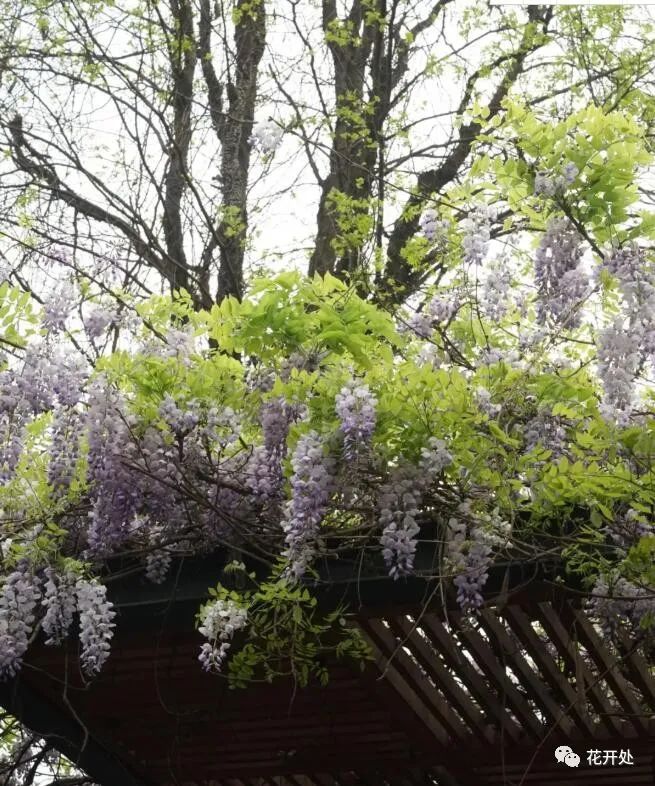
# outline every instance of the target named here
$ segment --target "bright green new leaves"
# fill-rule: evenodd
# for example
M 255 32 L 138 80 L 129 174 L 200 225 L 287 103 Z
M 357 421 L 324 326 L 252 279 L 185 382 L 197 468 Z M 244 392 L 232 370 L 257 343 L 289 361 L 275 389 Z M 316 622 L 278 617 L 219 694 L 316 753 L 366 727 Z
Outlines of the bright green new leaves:
M 206 329 L 210 338 L 218 342 L 225 351 L 252 354 L 265 361 L 301 350 L 317 353 L 332 352 L 339 355 L 349 353 L 363 366 L 370 366 L 383 360 L 387 363 L 392 359 L 392 348 L 400 343 L 390 317 L 364 301 L 337 279 L 329 275 L 307 280 L 294 271 L 279 275 L 270 281 L 262 280 L 253 283 L 250 289 L 251 298 L 241 304 L 230 298 L 213 307 L 210 313 L 190 317 L 193 323 Z
M 599 244 L 644 234 L 644 225 L 626 227 L 631 208 L 639 200 L 636 179 L 641 169 L 652 161 L 652 155 L 648 152 L 645 126 L 623 111 L 603 111 L 600 107 L 589 106 L 558 123 L 514 102 L 506 101 L 506 120 L 499 134 L 516 147 L 518 158 L 480 158 L 472 170 L 473 178 L 489 173 L 493 183 L 485 182 L 485 187 L 507 201 L 511 209 L 526 217 L 535 228 L 542 228 L 552 209 L 568 211 L 593 235 Z M 534 176 L 539 172 L 555 177 L 569 161 L 578 168 L 578 176 L 566 193 L 554 198 L 551 210 L 544 214 L 541 199 L 525 201 L 533 192 Z
M 11 285 L 6 281 L 0 284 L 0 345 L 4 344 L 13 348 L 21 348 L 25 346 L 25 342 L 28 337 L 36 332 L 37 316 L 31 306 L 31 297 L 29 293 Z

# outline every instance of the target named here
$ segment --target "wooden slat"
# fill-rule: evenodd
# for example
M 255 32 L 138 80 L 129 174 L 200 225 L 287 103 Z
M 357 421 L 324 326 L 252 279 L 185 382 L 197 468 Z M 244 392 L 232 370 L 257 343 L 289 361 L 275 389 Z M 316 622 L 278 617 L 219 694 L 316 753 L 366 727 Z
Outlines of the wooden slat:
M 647 726 L 642 717 L 643 711 L 635 697 L 633 690 L 618 671 L 616 658 L 609 652 L 584 613 L 578 610 L 573 610 L 576 630 L 579 638 L 596 664 L 600 671 L 603 679 L 611 688 L 619 702 L 626 712 L 628 722 L 632 724 L 638 734 L 647 730 Z
M 626 669 L 631 681 L 638 687 L 653 713 L 655 715 L 655 678 L 652 670 L 639 652 L 635 650 L 634 646 L 630 643 L 624 630 L 619 630 L 618 634 L 621 651 L 623 656 L 622 663 Z
M 468 724 L 472 732 L 483 738 L 487 738 L 489 742 L 493 741 L 493 736 L 485 726 L 484 717 L 469 695 L 457 684 L 452 675 L 443 665 L 437 655 L 426 641 L 420 635 L 413 624 L 404 617 L 399 617 L 388 620 L 392 629 L 405 645 L 409 647 L 420 664 L 432 677 L 447 700 L 451 702 Z
M 569 734 L 572 727 L 572 721 L 586 733 L 592 733 L 594 725 L 586 709 L 578 706 L 576 691 L 558 668 L 552 658 L 542 645 L 532 627 L 530 620 L 520 608 L 508 605 L 502 612 L 512 629 L 541 672 L 542 676 L 546 681 L 561 704 L 555 704 L 539 676 L 533 674 L 533 679 L 527 678 L 535 702 L 545 708 L 553 723 L 559 726 L 563 732 Z M 521 658 L 516 658 L 517 666 Z
M 387 680 L 394 688 L 401 698 L 409 706 L 439 744 L 443 746 L 448 742 L 449 737 L 445 729 L 428 709 L 416 693 L 398 673 L 395 669 L 387 669 L 388 659 L 373 638 L 365 633 L 366 638 L 371 649 L 374 661 Z
M 497 698 L 489 689 L 484 679 L 473 667 L 456 646 L 451 633 L 445 628 L 440 620 L 433 613 L 428 613 L 421 617 L 420 626 L 424 631 L 433 645 L 439 652 L 447 663 L 456 673 L 490 717 L 495 718 L 501 731 L 511 740 L 517 741 L 522 735 L 521 730 L 508 713 L 505 708 L 498 704 Z
M 413 689 L 427 708 L 447 731 L 450 737 L 457 739 L 464 739 L 470 736 L 470 732 L 460 719 L 450 709 L 447 702 L 430 683 L 417 664 L 409 657 L 391 631 L 378 620 L 369 619 L 362 623 L 362 628 L 369 637 L 373 637 L 387 659 L 384 669 L 387 676 L 393 671 L 397 672 Z
M 543 735 L 543 727 L 527 702 L 512 683 L 501 664 L 500 664 L 487 643 L 478 632 L 466 626 L 466 623 L 459 614 L 451 614 L 451 621 L 457 629 L 457 635 L 464 644 L 499 693 L 498 701 L 504 696 L 508 704 L 516 714 L 518 718 L 528 732 L 539 740 Z
M 443 727 L 426 707 L 416 694 L 394 669 L 389 669 L 385 676 L 389 682 L 395 689 L 401 700 L 406 702 L 437 742 L 444 746 L 448 741 L 448 735 Z M 372 639 L 368 638 L 368 642 L 376 665 L 383 674 L 387 666 L 388 660 L 380 649 Z
M 597 680 L 577 650 L 574 642 L 550 604 L 542 603 L 537 606 L 539 613 L 539 621 L 562 657 L 567 663 L 570 670 L 584 683 L 582 687 L 586 696 L 611 734 L 620 734 L 621 727 L 616 718 L 612 715 L 613 709 Z

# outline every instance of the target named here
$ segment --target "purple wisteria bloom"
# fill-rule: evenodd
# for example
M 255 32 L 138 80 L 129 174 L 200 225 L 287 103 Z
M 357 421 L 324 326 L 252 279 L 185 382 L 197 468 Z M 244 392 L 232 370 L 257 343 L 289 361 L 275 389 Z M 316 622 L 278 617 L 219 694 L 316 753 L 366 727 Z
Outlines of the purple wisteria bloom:
M 283 554 L 289 561 L 289 575 L 297 579 L 304 575 L 316 553 L 319 528 L 327 509 L 333 485 L 334 460 L 325 454 L 321 439 L 315 431 L 311 431 L 299 439 L 291 461 L 293 472 L 291 480 L 291 498 L 287 504 L 282 525 L 285 535 L 286 549 Z
M 347 459 L 352 459 L 364 448 L 368 447 L 375 428 L 377 399 L 371 392 L 367 385 L 358 383 L 354 380 L 348 382 L 336 396 L 336 412 L 341 422 L 341 430 L 344 441 L 344 454 Z
M 112 605 L 106 598 L 106 587 L 94 579 L 89 580 L 79 579 L 76 584 L 77 607 L 80 615 L 80 640 L 81 646 L 80 663 L 83 671 L 89 676 L 94 676 L 99 672 L 109 656 L 110 650 L 110 644 L 113 634 L 115 612 Z

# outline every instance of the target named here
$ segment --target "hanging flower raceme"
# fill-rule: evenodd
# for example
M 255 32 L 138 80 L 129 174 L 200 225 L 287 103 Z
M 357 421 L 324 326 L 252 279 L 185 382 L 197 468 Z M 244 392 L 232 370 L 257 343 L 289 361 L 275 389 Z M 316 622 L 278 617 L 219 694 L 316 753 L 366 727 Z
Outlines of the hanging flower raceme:
M 421 338 L 427 339 L 431 337 L 436 325 L 448 323 L 454 316 L 462 304 L 457 294 L 452 293 L 448 295 L 437 295 L 430 300 L 423 311 L 417 311 L 406 320 L 400 322 L 398 330 L 402 333 L 408 328 Z
M 58 497 L 66 493 L 70 487 L 75 474 L 76 465 L 79 455 L 79 418 L 76 412 L 67 408 L 59 408 L 55 414 L 53 425 L 53 431 L 48 469 L 48 482 L 52 487 L 54 495 Z
M 561 327 L 573 328 L 580 325 L 579 305 L 587 293 L 588 287 L 587 277 L 579 266 L 583 252 L 580 235 L 567 218 L 556 218 L 551 220 L 536 252 L 534 271 L 538 292 L 537 319 L 542 325 L 549 319 Z
M 481 306 L 484 314 L 493 321 L 501 321 L 507 312 L 509 307 L 509 294 L 512 288 L 512 276 L 505 260 L 500 260 L 489 266 L 482 290 Z
M 464 260 L 465 264 L 480 264 L 483 260 L 488 248 L 490 237 L 490 221 L 495 217 L 495 211 L 486 205 L 479 205 L 473 209 L 462 223 L 464 234 L 463 238 Z
M 416 548 L 416 537 L 420 530 L 416 519 L 419 513 L 420 493 L 418 486 L 418 473 L 416 468 L 406 466 L 394 470 L 379 494 L 378 505 L 379 516 L 378 522 L 383 531 L 380 540 L 383 556 L 391 577 L 397 579 L 413 571 Z
M 54 352 L 51 357 L 51 376 L 50 380 L 52 391 L 57 397 L 58 404 L 63 407 L 73 407 L 81 400 L 88 377 L 88 369 L 83 359 L 73 356 L 66 356 L 60 352 Z
M 159 413 L 162 418 L 176 435 L 185 435 L 197 426 L 200 420 L 200 414 L 198 408 L 197 402 L 191 401 L 183 408 L 179 407 L 172 396 L 167 393 L 159 407 Z
M 488 389 L 482 386 L 478 386 L 474 392 L 474 399 L 481 412 L 491 418 L 494 418 L 498 415 L 502 408 L 502 404 L 493 403 L 491 393 Z
M 492 557 L 492 550 L 489 537 L 482 524 L 471 510 L 470 503 L 466 502 L 459 506 L 458 515 L 449 518 L 446 543 L 446 554 L 455 574 L 453 581 L 457 590 L 457 601 L 461 609 L 465 612 L 477 609 L 484 601 L 482 592 L 487 580 Z
M 26 350 L 21 373 L 14 375 L 15 387 L 31 412 L 37 414 L 48 411 L 54 404 L 53 376 L 56 371 L 51 361 L 46 355 L 44 347 L 40 345 L 31 345 Z
M 561 170 L 560 174 L 549 175 L 547 172 L 539 172 L 535 175 L 534 188 L 535 195 L 542 195 L 552 197 L 560 193 L 573 184 L 579 173 L 578 167 L 572 162 L 567 162 Z
M 65 330 L 66 322 L 73 308 L 74 300 L 70 289 L 59 288 L 44 301 L 44 313 L 43 324 L 46 329 L 56 333 Z
M 89 450 L 88 455 L 88 477 L 94 499 L 93 508 L 89 516 L 88 542 L 91 552 L 98 555 L 109 553 L 129 537 L 128 524 L 138 512 L 142 498 L 142 492 L 136 480 L 134 471 L 129 469 L 128 464 L 130 457 L 135 463 L 139 456 L 131 434 L 122 401 L 114 392 L 107 388 L 102 378 L 98 378 L 91 387 L 86 427 Z
M 83 320 L 84 325 L 87 335 L 92 339 L 96 339 L 101 337 L 106 334 L 108 330 L 116 324 L 117 316 L 116 311 L 100 307 L 95 309 L 86 315 Z
M 233 601 L 219 599 L 205 605 L 201 611 L 199 632 L 209 640 L 202 645 L 199 659 L 205 671 L 220 671 L 229 651 L 233 635 L 247 625 L 248 619 L 247 609 L 239 606 Z
M 382 530 L 380 542 L 384 559 L 391 577 L 395 579 L 412 574 L 417 543 L 416 538 L 420 530 L 417 520 L 422 499 L 436 478 L 452 461 L 452 456 L 446 449 L 445 441 L 432 437 L 422 450 L 418 468 L 407 464 L 393 470 L 388 480 L 381 488 L 378 499 L 378 522 Z
M 1 413 L 0 418 L 0 483 L 7 483 L 14 477 L 22 452 L 25 433 L 25 417 L 18 407 L 13 413 Z
M 320 524 L 327 511 L 329 501 L 333 488 L 334 458 L 325 455 L 322 441 L 316 431 L 311 431 L 299 439 L 291 461 L 293 472 L 291 480 L 291 498 L 287 504 L 282 525 L 285 536 L 286 549 L 283 553 L 289 563 L 289 575 L 297 579 L 303 576 L 316 554 L 317 542 Z
M 287 451 L 287 440 L 290 424 L 301 417 L 302 413 L 296 406 L 288 404 L 283 397 L 273 397 L 261 405 L 259 418 L 264 438 L 264 445 L 254 447 L 248 464 L 246 473 L 248 486 L 252 491 L 255 499 L 266 506 L 269 503 L 280 500 L 282 494 L 283 476 L 282 463 Z
M 146 577 L 155 584 L 161 584 L 166 580 L 172 561 L 172 556 L 169 550 L 165 548 L 155 548 L 161 544 L 165 537 L 165 528 L 157 524 L 148 524 L 145 528 L 147 533 L 149 546 L 155 549 L 146 554 L 145 567 Z
M 81 647 L 80 662 L 83 670 L 87 676 L 94 676 L 100 671 L 110 654 L 110 644 L 113 634 L 115 612 L 111 603 L 106 598 L 106 587 L 94 579 L 89 580 L 79 579 L 76 584 L 76 590 L 77 606 L 80 617 L 80 639 Z
M 652 632 L 652 623 L 655 618 L 655 594 L 652 589 L 638 586 L 624 578 L 609 578 L 601 575 L 596 582 L 587 605 L 590 614 L 599 621 L 607 638 L 614 638 L 622 626 L 628 626 L 634 635 L 643 636 L 647 627 Z
M 604 391 L 600 408 L 601 414 L 608 422 L 614 422 L 622 426 L 627 425 L 630 421 L 634 403 L 635 382 L 640 362 L 640 333 L 636 330 L 625 329 L 622 318 L 618 318 L 600 332 L 597 339 L 598 361 L 597 367 Z
M 66 637 L 72 624 L 74 615 L 77 609 L 76 581 L 77 577 L 71 573 L 66 573 L 59 575 L 51 568 L 46 568 L 42 606 L 47 610 L 41 624 L 47 637 L 46 644 L 51 645 L 60 645 Z
M 344 441 L 344 456 L 348 459 L 352 459 L 368 446 L 375 428 L 377 399 L 365 384 L 360 384 L 353 380 L 347 383 L 336 396 L 336 412 L 341 422 L 341 430 Z
M 555 416 L 548 410 L 541 410 L 524 425 L 523 432 L 526 452 L 532 451 L 539 446 L 544 449 L 552 452 L 553 458 L 559 458 L 565 453 L 567 442 L 567 435 L 561 417 Z
M 655 320 L 655 273 L 645 258 L 644 251 L 634 244 L 615 249 L 605 257 L 602 268 L 618 279 L 619 287 L 624 300 L 626 311 L 631 323 L 648 324 Z
M 269 399 L 263 403 L 260 412 L 260 421 L 263 433 L 265 450 L 269 457 L 281 458 L 286 453 L 286 442 L 290 425 L 294 416 L 293 408 L 285 402 L 284 396 Z
M 23 563 L 8 575 L 0 591 L 0 679 L 15 676 L 21 667 L 23 657 L 28 647 L 29 639 L 34 627 L 37 606 L 41 597 L 40 583 L 37 577 L 32 574 L 27 563 Z
M 428 241 L 432 243 L 436 241 L 446 241 L 449 224 L 448 220 L 439 220 L 437 210 L 430 208 L 426 208 L 421 215 L 419 219 L 419 226 L 423 234 Z

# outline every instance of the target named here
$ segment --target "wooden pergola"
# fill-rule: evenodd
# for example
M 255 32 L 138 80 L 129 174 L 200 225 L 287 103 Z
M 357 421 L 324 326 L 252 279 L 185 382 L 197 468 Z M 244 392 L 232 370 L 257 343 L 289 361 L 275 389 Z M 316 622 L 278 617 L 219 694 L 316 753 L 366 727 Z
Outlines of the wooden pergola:
M 618 652 L 609 646 L 580 605 L 580 597 L 553 582 L 552 564 L 495 566 L 488 584 L 489 601 L 476 619 L 463 619 L 438 583 L 415 578 L 394 583 L 381 575 L 360 575 L 356 564 L 343 559 L 323 567 L 320 599 L 329 606 L 346 599 L 357 612 L 356 621 L 371 645 L 375 660 L 363 670 L 338 662 L 330 664 L 330 683 L 298 689 L 288 682 L 263 683 L 244 690 L 229 690 L 225 679 L 203 673 L 196 658 L 201 640 L 193 625 L 195 613 L 218 574 L 216 558 L 187 560 L 164 586 L 149 586 L 135 578 L 115 585 L 111 593 L 120 613 L 110 659 L 99 678 L 87 685 L 80 678 L 75 640 L 62 649 L 35 645 L 19 677 L 0 686 L 0 704 L 53 743 L 103 786 L 496 786 L 586 786 L 644 786 L 655 783 L 655 680 L 652 668 L 626 639 Z M 582 759 L 576 769 L 554 760 L 559 745 L 569 745 Z M 434 556 L 422 547 L 417 556 L 417 568 L 427 568 Z M 619 751 L 628 752 L 632 762 L 618 763 Z

